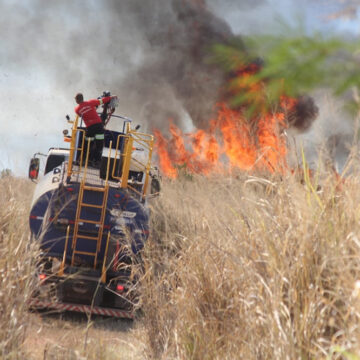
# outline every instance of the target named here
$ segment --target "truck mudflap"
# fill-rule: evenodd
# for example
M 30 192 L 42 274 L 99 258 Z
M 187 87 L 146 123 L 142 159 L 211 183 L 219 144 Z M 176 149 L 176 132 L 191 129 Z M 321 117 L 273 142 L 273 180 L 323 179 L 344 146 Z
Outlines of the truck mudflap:
M 58 302 L 52 301 L 48 301 L 36 299 L 31 299 L 29 303 L 29 308 L 34 310 L 49 309 L 54 310 L 58 312 L 70 311 L 71 312 L 77 312 L 91 314 L 106 316 L 119 318 L 130 319 L 134 319 L 135 315 L 133 311 L 129 311 L 103 307 L 79 304 Z

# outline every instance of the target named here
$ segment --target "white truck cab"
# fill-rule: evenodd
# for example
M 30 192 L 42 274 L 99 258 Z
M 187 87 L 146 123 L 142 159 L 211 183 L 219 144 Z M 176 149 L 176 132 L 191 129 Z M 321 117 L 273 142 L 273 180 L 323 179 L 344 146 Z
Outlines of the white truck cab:
M 44 171 L 44 175 L 51 171 L 56 167 L 60 166 L 64 161 L 68 161 L 69 157 L 70 151 L 69 149 L 61 148 L 50 148 L 48 153 L 47 156 L 46 163 Z

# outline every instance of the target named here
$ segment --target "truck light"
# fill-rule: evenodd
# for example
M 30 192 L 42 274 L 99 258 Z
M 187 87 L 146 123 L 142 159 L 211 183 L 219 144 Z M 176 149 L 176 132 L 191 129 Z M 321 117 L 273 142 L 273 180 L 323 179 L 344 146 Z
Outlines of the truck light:
M 75 190 L 71 187 L 67 187 L 66 189 L 68 192 L 72 192 Z
M 120 284 L 117 284 L 116 291 L 119 292 L 123 292 L 124 290 L 124 286 Z
M 46 279 L 46 274 L 39 274 L 39 280 L 42 281 Z
M 65 218 L 59 218 L 58 221 L 59 224 L 65 225 L 69 224 L 69 220 Z

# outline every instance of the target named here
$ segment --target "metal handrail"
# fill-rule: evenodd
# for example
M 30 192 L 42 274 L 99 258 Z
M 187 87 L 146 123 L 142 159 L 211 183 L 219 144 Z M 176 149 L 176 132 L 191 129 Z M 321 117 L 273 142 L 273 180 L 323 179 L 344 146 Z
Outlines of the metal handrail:
M 108 184 L 109 173 L 110 165 L 111 150 L 112 146 L 112 141 L 110 141 L 109 151 L 108 155 L 107 164 L 106 175 L 105 186 L 109 185 Z
M 112 146 L 112 142 L 110 142 L 108 158 L 106 169 L 106 178 L 105 183 L 108 184 L 109 174 L 111 174 L 112 179 L 119 180 L 121 188 L 129 188 L 137 193 L 144 199 L 146 195 L 148 186 L 151 167 L 151 160 L 153 149 L 154 138 L 151 134 L 141 133 L 131 129 L 130 125 L 130 121 L 125 121 L 124 126 L 124 134 L 118 134 L 115 149 L 115 155 L 112 169 L 110 162 Z M 74 173 L 78 174 L 83 171 L 84 175 L 82 180 L 85 184 L 88 165 L 90 144 L 90 140 L 88 143 L 86 154 L 84 154 L 85 144 L 85 130 L 78 127 L 79 116 L 76 116 L 74 123 L 73 121 L 69 160 L 67 172 L 67 180 L 70 181 L 71 175 Z M 135 166 L 139 171 L 143 171 L 145 176 L 143 187 L 141 193 L 128 183 L 131 164 Z M 134 148 L 134 143 L 144 148 L 147 153 L 147 158 L 144 162 L 132 157 Z M 75 171 L 73 167 L 75 155 L 80 150 L 79 159 L 79 168 Z M 117 158 L 122 165 L 121 174 L 120 176 L 115 174 L 116 170 Z M 77 147 L 76 142 L 81 131 L 82 135 L 81 147 Z M 85 155 L 85 162 L 83 167 L 84 155 Z
M 120 181 L 122 189 L 128 187 L 144 198 L 145 198 L 149 181 L 149 175 L 151 167 L 151 160 L 153 147 L 153 143 L 154 139 L 152 135 L 137 132 L 129 130 L 127 134 L 122 134 L 118 136 L 115 148 L 115 153 L 114 162 L 112 170 L 112 177 Z M 128 184 L 128 180 L 130 169 L 130 163 L 137 163 L 136 165 L 140 171 L 144 171 L 145 175 L 145 179 L 143 188 L 142 192 L 140 192 Z M 148 152 L 148 157 L 145 163 L 138 160 L 132 157 L 133 147 L 134 143 L 138 144 L 144 147 Z M 119 162 L 123 156 L 123 162 L 121 176 L 115 176 L 116 166 L 116 161 L 118 158 L 119 151 L 120 153 Z M 123 153 L 119 149 L 122 137 L 125 142 Z
M 76 143 L 76 137 L 78 122 L 79 116 L 77 115 L 73 124 L 72 131 L 71 139 L 70 148 L 69 162 L 67 172 L 67 179 L 69 179 L 71 178 L 73 162 L 74 155 Z
M 84 148 L 85 142 L 85 130 L 83 129 L 77 129 L 77 134 L 82 133 L 83 133 L 81 145 L 81 147 L 75 148 L 76 152 L 79 151 L 80 151 L 79 169 L 78 170 L 74 170 L 72 167 L 72 173 L 79 174 L 80 174 L 83 167 L 83 159 L 85 147 Z M 84 165 L 85 167 L 85 164 Z
M 84 184 L 86 183 L 86 179 L 88 163 L 89 158 L 90 146 L 91 140 L 90 137 L 88 140 L 88 144 L 86 152 L 86 156 L 85 160 L 84 171 L 82 182 Z M 81 153 L 81 157 L 82 159 L 82 155 Z M 82 151 L 83 153 L 83 150 Z

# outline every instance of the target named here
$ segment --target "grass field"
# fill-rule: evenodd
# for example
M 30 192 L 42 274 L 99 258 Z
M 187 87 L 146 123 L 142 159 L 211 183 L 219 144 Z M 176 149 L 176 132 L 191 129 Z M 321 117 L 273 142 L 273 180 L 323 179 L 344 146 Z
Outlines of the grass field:
M 25 339 L 26 335 L 27 324 L 29 320 L 29 314 L 26 308 L 26 303 L 29 298 L 33 285 L 32 274 L 34 258 L 32 255 L 37 251 L 29 246 L 28 217 L 31 198 L 34 186 L 31 182 L 25 179 L 19 179 L 9 176 L 5 176 L 0 179 L 0 201 L 1 205 L 0 210 L 0 358 L 20 359 L 25 357 L 21 346 Z
M 147 273 L 143 288 L 146 329 L 148 336 L 148 350 L 154 359 L 305 359 L 346 358 L 346 354 L 360 354 L 359 306 L 360 282 L 360 216 L 358 179 L 352 177 L 342 184 L 332 173 L 321 173 L 321 189 L 317 190 L 316 178 L 301 182 L 293 176 L 266 178 L 243 175 L 213 178 L 196 177 L 165 184 L 160 199 L 154 204 L 153 235 L 146 252 Z
M 359 178 L 354 175 L 341 182 L 330 172 L 323 169 L 317 181 L 317 176 L 301 181 L 293 175 L 275 176 L 257 176 L 240 173 L 230 176 L 202 177 L 183 175 L 177 180 L 163 182 L 161 195 L 152 201 L 152 233 L 143 255 L 145 273 L 142 279 L 142 310 L 125 342 L 135 352 L 125 355 L 106 347 L 107 330 L 98 333 L 99 339 L 84 349 L 82 341 L 63 341 L 59 335 L 59 346 L 67 348 L 52 358 L 61 359 L 99 358 L 108 359 L 139 358 L 150 359 L 357 359 L 360 354 L 360 205 Z M 2 205 L 0 212 L 0 358 L 23 359 L 31 357 L 28 336 L 32 315 L 26 311 L 26 302 L 33 286 L 32 275 L 36 250 L 28 247 L 28 214 L 33 184 L 27 180 L 4 176 L 0 181 L 0 198 Z M 87 324 L 69 323 L 70 331 L 81 326 L 84 334 Z M 48 318 L 46 327 L 51 331 L 51 322 Z M 111 337 L 116 338 L 116 329 L 112 329 Z M 119 328 L 119 338 L 124 336 Z

